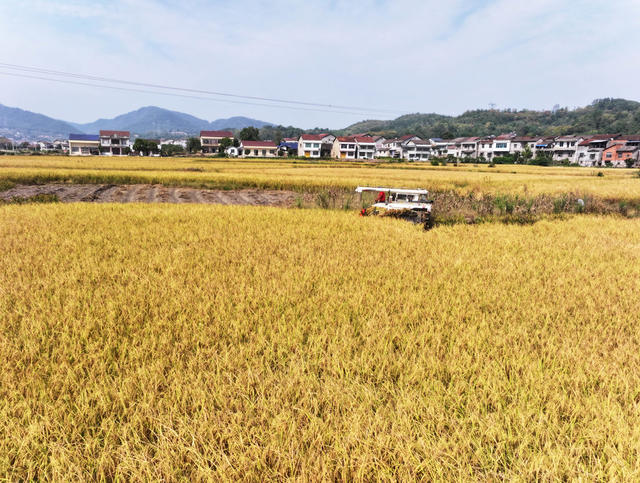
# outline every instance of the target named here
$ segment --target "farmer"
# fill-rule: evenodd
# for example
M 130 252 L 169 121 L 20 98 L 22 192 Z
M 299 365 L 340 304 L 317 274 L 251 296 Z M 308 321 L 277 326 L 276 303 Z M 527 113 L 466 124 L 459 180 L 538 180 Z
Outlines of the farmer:
M 385 192 L 381 191 L 380 191 L 375 201 L 377 203 L 385 203 L 386 201 L 386 196 Z

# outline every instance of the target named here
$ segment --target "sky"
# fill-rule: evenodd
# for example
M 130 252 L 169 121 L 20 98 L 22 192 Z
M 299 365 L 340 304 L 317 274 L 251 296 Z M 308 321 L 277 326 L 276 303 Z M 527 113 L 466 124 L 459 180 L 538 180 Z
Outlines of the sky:
M 131 81 L 249 96 L 280 99 L 351 108 L 332 108 L 214 96 L 180 97 L 159 94 L 151 89 L 135 92 L 7 76 L 8 69 L 0 67 L 0 103 L 45 114 L 58 119 L 82 123 L 111 117 L 149 105 L 185 112 L 209 120 L 239 115 L 287 126 L 341 128 L 363 119 L 390 119 L 406 113 L 427 112 L 454 115 L 495 104 L 497 108 L 542 109 L 583 106 L 597 98 L 616 97 L 639 100 L 640 0 L 629 0 L 255 0 L 1 0 L 0 5 L 0 62 Z

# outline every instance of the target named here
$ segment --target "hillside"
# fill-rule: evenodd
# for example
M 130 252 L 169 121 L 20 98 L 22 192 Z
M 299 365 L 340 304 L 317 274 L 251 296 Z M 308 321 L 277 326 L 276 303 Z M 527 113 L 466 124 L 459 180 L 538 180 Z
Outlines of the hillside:
M 447 116 L 435 114 L 409 114 L 390 121 L 369 120 L 357 123 L 346 128 L 340 133 L 349 134 L 367 132 L 389 136 L 415 134 L 425 138 L 437 137 L 450 138 L 461 136 L 478 136 L 508 132 L 515 132 L 521 135 L 558 135 L 576 133 L 587 134 L 601 132 L 640 134 L 640 103 L 623 99 L 598 99 L 589 106 L 572 110 L 565 108 L 554 111 L 512 110 L 476 110 L 468 111 L 459 116 Z
M 133 134 L 158 136 L 163 135 L 180 135 L 197 134 L 200 130 L 239 129 L 250 126 L 254 126 L 259 128 L 270 124 L 265 122 L 244 117 L 234 117 L 226 119 L 220 119 L 210 122 L 188 114 L 152 106 L 148 106 L 116 117 L 112 119 L 100 119 L 91 123 L 81 124 L 74 124 L 78 130 L 88 133 L 97 132 L 102 129 L 115 129 L 131 131 Z
M 0 104 L 0 136 L 6 136 L 15 140 L 26 139 L 36 137 L 48 138 L 52 139 L 57 138 L 67 138 L 69 133 L 74 131 L 74 127 L 70 124 L 41 114 L 35 113 L 17 108 L 8 107 Z

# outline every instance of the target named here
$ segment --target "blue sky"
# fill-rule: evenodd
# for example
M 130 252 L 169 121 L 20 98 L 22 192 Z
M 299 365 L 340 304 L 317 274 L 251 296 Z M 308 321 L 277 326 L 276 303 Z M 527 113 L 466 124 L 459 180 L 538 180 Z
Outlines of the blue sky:
M 556 104 L 572 107 L 585 105 L 599 97 L 623 97 L 640 100 L 638 92 L 640 29 L 640 3 L 636 0 L 530 0 L 525 2 L 512 0 L 357 0 L 234 0 L 120 0 L 98 1 L 68 0 L 3 0 L 0 4 L 0 36 L 4 41 L 0 61 L 93 75 L 245 95 L 380 109 L 385 113 L 361 112 L 353 114 L 300 110 L 175 97 L 74 86 L 0 75 L 0 102 L 71 121 L 87 122 L 152 105 L 183 111 L 209 120 L 237 115 L 304 127 L 340 128 L 364 118 L 390 118 L 405 112 L 430 112 L 454 114 L 495 103 L 499 107 L 547 109 Z

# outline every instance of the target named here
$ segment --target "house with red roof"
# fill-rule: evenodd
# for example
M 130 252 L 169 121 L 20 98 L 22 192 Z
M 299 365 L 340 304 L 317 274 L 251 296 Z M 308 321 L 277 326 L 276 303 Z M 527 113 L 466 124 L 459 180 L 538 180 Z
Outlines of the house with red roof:
M 200 131 L 200 140 L 203 154 L 215 154 L 219 152 L 219 143 L 222 139 L 227 138 L 233 140 L 234 136 L 232 131 Z
M 239 148 L 239 156 L 245 158 L 249 157 L 270 158 L 277 157 L 277 145 L 272 141 L 241 141 Z
M 102 130 L 99 132 L 100 144 L 100 154 L 110 156 L 119 156 L 128 155 L 131 149 L 130 131 Z
M 308 158 L 318 158 L 328 156 L 330 155 L 336 137 L 330 134 L 302 134 L 298 140 L 298 156 Z

